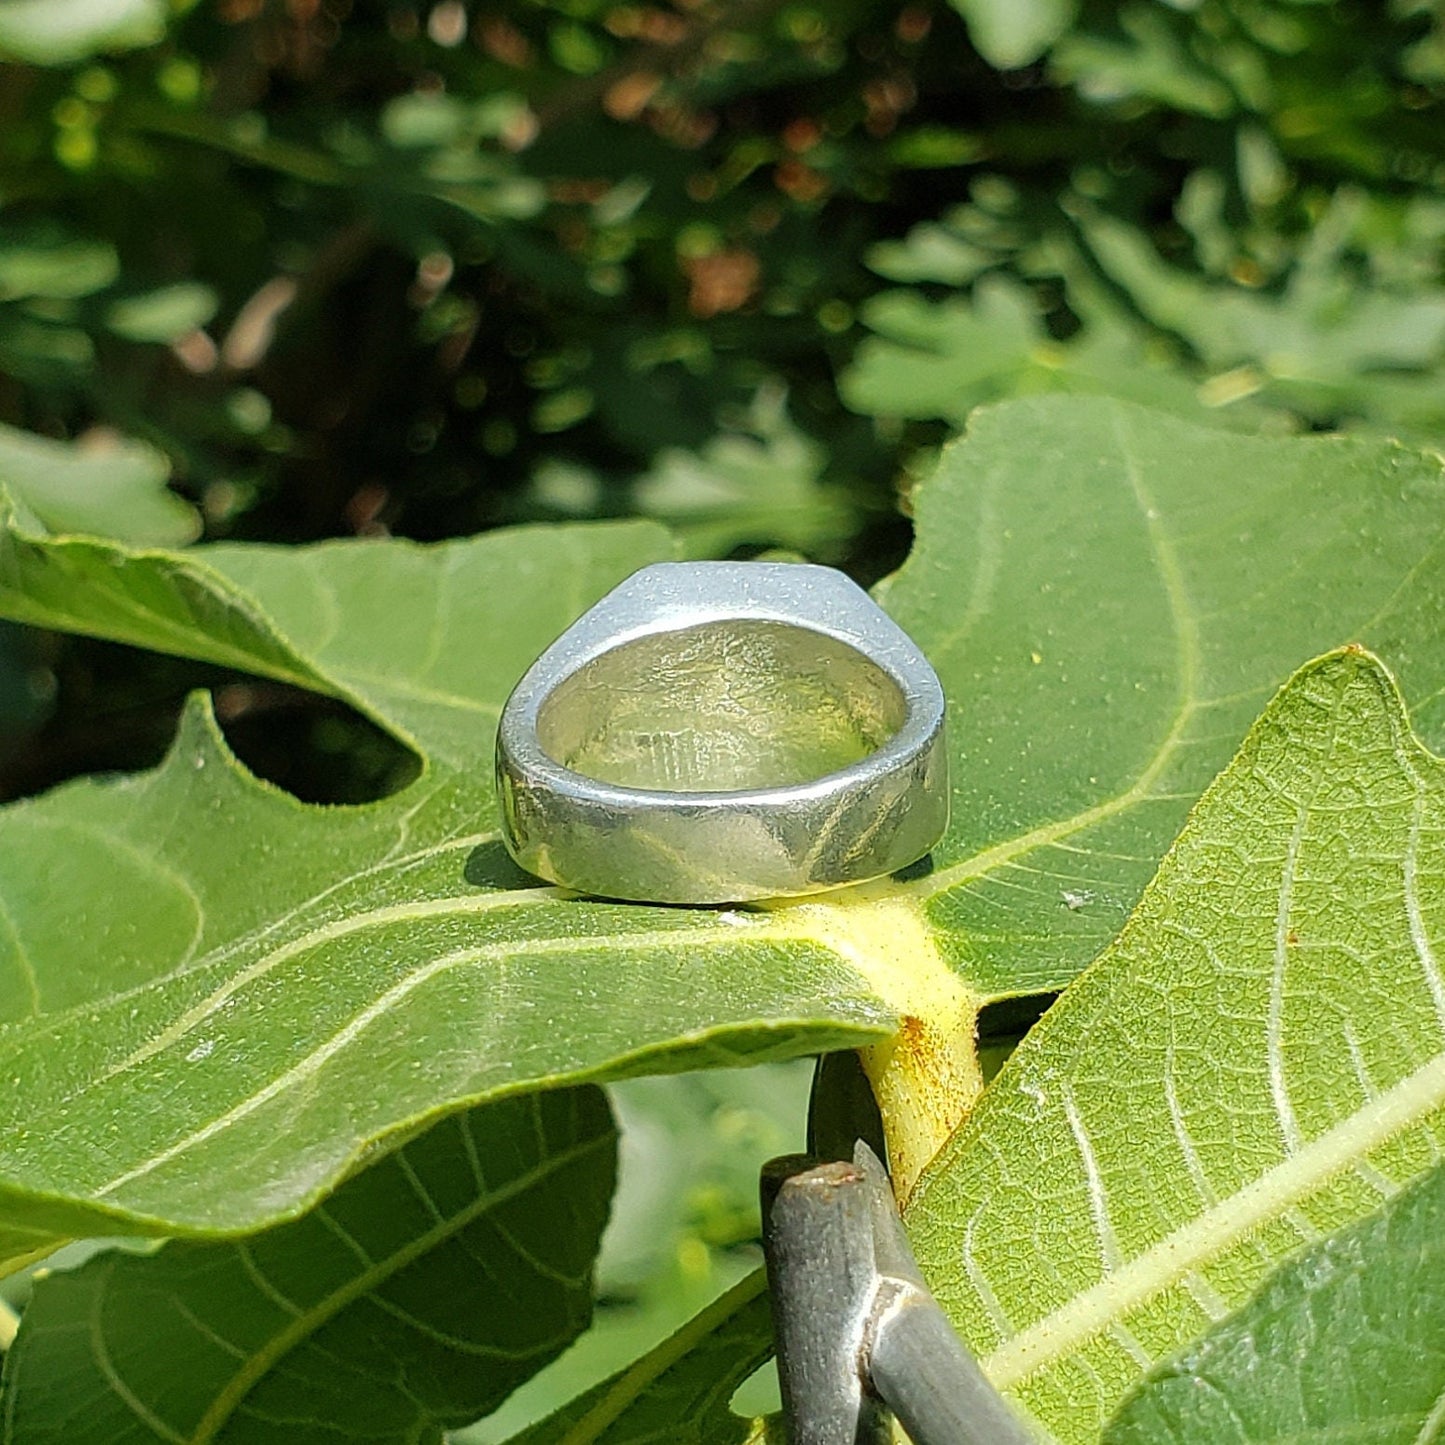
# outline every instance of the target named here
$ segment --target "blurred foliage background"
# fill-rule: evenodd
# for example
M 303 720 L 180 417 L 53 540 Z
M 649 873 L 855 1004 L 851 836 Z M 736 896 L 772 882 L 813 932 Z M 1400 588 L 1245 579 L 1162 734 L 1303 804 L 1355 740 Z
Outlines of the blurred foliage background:
M 650 514 L 674 525 L 697 556 L 787 548 L 876 578 L 907 551 L 906 490 L 936 444 L 981 401 L 1050 387 L 1118 393 L 1240 428 L 1381 428 L 1429 444 L 1442 433 L 1445 9 L 1433 0 L 814 0 L 0 0 L 0 349 L 0 479 L 40 521 L 163 543 L 212 536 L 285 542 L 392 534 L 426 541 L 515 521 Z M 82 770 L 144 765 L 163 749 L 185 688 L 210 684 L 235 745 L 257 770 L 308 798 L 351 802 L 404 782 L 406 758 L 354 719 L 283 689 L 78 643 L 10 634 L 0 698 L 0 797 L 28 793 Z
M 1053 388 L 1132 397 L 1227 428 L 1381 430 L 1433 448 L 1445 437 L 1445 5 L 1438 0 L 354 0 L 0 0 L 0 481 L 32 522 L 171 546 L 202 537 L 295 543 L 346 536 L 436 539 L 520 521 L 647 514 L 670 523 L 697 557 L 795 551 L 874 580 L 906 554 L 908 487 L 978 403 Z M 0 632 L 0 798 L 20 797 L 82 772 L 147 766 L 164 751 L 184 692 L 210 686 L 232 745 L 251 767 L 308 800 L 357 802 L 405 783 L 409 757 L 360 719 L 314 697 L 218 670 L 13 628 Z M 642 1082 L 620 1095 L 634 1157 L 601 1278 L 615 1364 L 747 1266 L 757 1162 L 799 1141 L 807 1074 Z

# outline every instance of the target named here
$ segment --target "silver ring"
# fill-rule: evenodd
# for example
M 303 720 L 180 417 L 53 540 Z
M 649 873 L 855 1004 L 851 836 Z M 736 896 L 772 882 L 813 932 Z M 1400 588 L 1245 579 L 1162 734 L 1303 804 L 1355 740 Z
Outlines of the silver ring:
M 695 562 L 654 564 L 635 573 L 594 606 L 542 654 L 515 688 L 502 712 L 495 753 L 504 841 L 523 869 L 580 892 L 636 901 L 702 904 L 814 893 L 890 873 L 919 860 L 942 835 L 949 814 L 943 692 L 935 673 L 916 645 L 857 585 L 835 569 L 801 563 Z

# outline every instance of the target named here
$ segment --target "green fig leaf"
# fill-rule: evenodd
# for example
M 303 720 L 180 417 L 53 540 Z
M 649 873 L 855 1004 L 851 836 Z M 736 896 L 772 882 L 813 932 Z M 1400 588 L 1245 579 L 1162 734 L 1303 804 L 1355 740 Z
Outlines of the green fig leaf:
M 1281 1265 L 1254 1297 L 1181 1354 L 1149 1374 L 1105 1431 L 1105 1445 L 1261 1445 L 1286 1441 L 1317 1445 L 1351 1439 L 1386 1445 L 1414 1445 L 1437 1432 L 1445 1404 L 1445 1171 L 1439 1167 L 1356 1224 L 1345 1227 Z
M 991 1378 L 1064 1444 L 1091 1442 L 1140 1377 L 1243 1304 L 1274 1267 L 1297 1250 L 1370 1215 L 1439 1159 L 1445 1132 L 1445 764 L 1413 738 L 1398 691 L 1376 659 L 1348 648 L 1306 666 L 1268 707 L 1234 760 L 1199 803 L 1121 935 L 1028 1035 L 916 1190 L 905 1218 L 926 1276 Z
M 283 1442 L 327 1436 L 405 1445 L 441 1441 L 442 1431 L 487 1413 L 584 1329 L 591 1314 L 591 1270 L 611 1196 L 616 1152 L 611 1114 L 600 1090 L 585 1087 L 505 1100 L 455 1115 L 363 1171 L 303 1218 L 254 1236 L 229 1242 L 172 1242 L 151 1255 L 108 1249 L 79 1268 L 40 1279 L 5 1362 L 3 1439 L 16 1445 L 153 1445 L 157 1442 Z
M 1252 439 L 1194 426 L 1124 404 L 1054 396 L 983 411 L 917 498 L 918 544 L 878 597 L 929 653 L 950 697 L 954 822 L 927 864 L 903 878 L 760 910 L 667 909 L 579 900 L 519 876 L 500 844 L 490 770 L 493 732 L 506 693 L 532 658 L 588 605 L 636 567 L 673 554 L 669 535 L 647 523 L 520 529 L 429 548 L 392 540 L 291 548 L 216 546 L 169 554 L 9 527 L 0 533 L 0 614 L 217 662 L 330 693 L 414 748 L 422 775 L 393 798 L 347 810 L 303 806 L 250 777 L 230 755 L 201 702 L 192 706 L 168 762 L 149 776 L 76 783 L 0 813 L 6 929 L 0 931 L 0 1075 L 16 1080 L 0 1109 L 0 1216 L 18 1255 L 75 1232 L 201 1234 L 261 1228 L 315 1202 L 380 1141 L 487 1097 L 540 1086 L 867 1046 L 900 1192 L 905 1192 L 978 1094 L 974 1020 L 988 1001 L 1061 988 L 1115 935 L 1195 800 L 1265 701 L 1302 658 L 1354 639 L 1377 647 L 1396 669 L 1426 740 L 1445 736 L 1445 651 L 1439 647 L 1445 490 L 1437 460 L 1377 441 Z

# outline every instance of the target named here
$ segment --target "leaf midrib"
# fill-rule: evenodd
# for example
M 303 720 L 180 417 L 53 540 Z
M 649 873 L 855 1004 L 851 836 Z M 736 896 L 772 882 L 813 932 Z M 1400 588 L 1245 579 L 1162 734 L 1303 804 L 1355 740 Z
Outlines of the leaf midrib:
M 1124 426 L 1124 413 L 1114 407 L 1112 424 L 1127 479 L 1144 524 L 1168 604 L 1177 648 L 1177 698 L 1174 716 L 1148 762 L 1126 790 L 1066 819 L 1040 826 L 906 884 L 899 889 L 925 902 L 959 884 L 977 880 L 1038 848 L 1067 838 L 1153 797 L 1149 790 L 1167 768 L 1201 700 L 1197 695 L 1202 656 L 1197 622 L 1175 546 L 1164 525 L 1163 516 L 1147 488 Z
M 405 973 L 389 988 L 289 1068 L 214 1119 L 91 1191 L 92 1197 L 100 1200 L 232 1127 L 291 1088 L 313 1076 L 409 994 L 449 970 L 488 959 L 498 960 L 599 949 L 626 949 L 630 947 L 655 947 L 702 940 L 740 942 L 740 930 L 733 928 L 676 929 L 585 937 L 567 935 L 541 940 L 508 941 L 471 946 L 447 953 Z M 784 941 L 794 936 L 788 929 L 760 926 L 746 935 L 750 941 Z
M 367 1269 L 307 1310 L 302 1311 L 262 1349 L 252 1354 L 185 1439 L 192 1445 L 202 1445 L 214 1437 L 243 1398 L 284 1355 L 348 1305 L 483 1215 L 577 1161 L 581 1161 L 597 1150 L 612 1147 L 614 1135 L 606 1133 L 549 1156 L 543 1163 L 478 1199 Z
M 980 1362 L 993 1383 L 1008 1391 L 1050 1363 L 1063 1358 L 1153 1296 L 1171 1286 L 1304 1199 L 1335 1176 L 1358 1165 L 1374 1150 L 1423 1120 L 1445 1104 L 1445 1053 L 1441 1053 L 1300 1149 L 1168 1235 L 1100 1281 L 1024 1329 Z
M 0 1045 L 12 1044 L 33 1031 L 50 1031 L 76 1018 L 92 1021 L 99 1010 L 127 1002 L 190 974 L 222 963 L 280 931 L 339 892 L 385 872 L 400 873 L 411 866 L 445 853 L 469 849 L 497 841 L 500 835 L 495 830 L 451 839 L 402 856 L 388 859 L 334 881 L 274 919 L 200 955 L 189 956 L 167 973 L 95 998 L 0 1025 Z M 508 890 L 523 897 L 531 890 Z
M 235 994 L 296 957 L 360 931 L 435 917 L 479 915 L 505 909 L 533 906 L 565 896 L 558 889 L 541 887 L 500 893 L 461 895 L 382 906 L 346 916 L 319 926 L 271 950 L 236 973 L 138 1049 L 87 1081 L 90 1087 L 98 1086 L 116 1075 L 142 1065 L 218 1013 Z M 526 952 L 525 943 L 517 944 L 518 951 Z

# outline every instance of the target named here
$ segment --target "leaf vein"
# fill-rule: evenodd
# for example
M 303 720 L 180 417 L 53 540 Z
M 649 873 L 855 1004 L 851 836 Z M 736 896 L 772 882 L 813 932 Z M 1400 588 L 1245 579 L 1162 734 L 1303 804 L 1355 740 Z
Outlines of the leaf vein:
M 1255 1229 L 1282 1214 L 1361 1157 L 1422 1122 L 1445 1104 L 1445 1055 L 1437 1055 L 1369 1103 L 1204 1212 L 1121 1265 L 1117 1271 L 1018 1333 L 981 1362 L 993 1381 L 1006 1390 L 1054 1360 L 1066 1356 L 1108 1324 L 1246 1238 Z
M 409 972 L 302 1059 L 211 1122 L 94 1190 L 97 1199 L 110 1195 L 229 1128 L 296 1085 L 313 1078 L 322 1067 L 360 1037 L 366 1029 L 426 982 L 455 968 L 485 960 L 504 962 L 513 958 L 602 949 L 649 947 L 678 942 L 738 940 L 737 930 L 700 928 L 633 933 L 589 938 L 571 937 L 482 945 L 454 951 Z M 787 937 L 782 928 L 768 936 L 761 928 L 752 934 L 753 939 Z
M 401 1247 L 358 1274 L 301 1313 L 250 1356 L 248 1362 L 217 1395 L 186 1439 L 192 1445 L 212 1440 L 254 1385 L 283 1357 L 346 1306 L 363 1296 L 373 1294 L 377 1286 L 491 1209 L 528 1190 L 602 1147 L 612 1147 L 612 1135 L 581 1140 L 539 1162 L 487 1195 L 477 1198 L 442 1224 L 412 1237 Z

